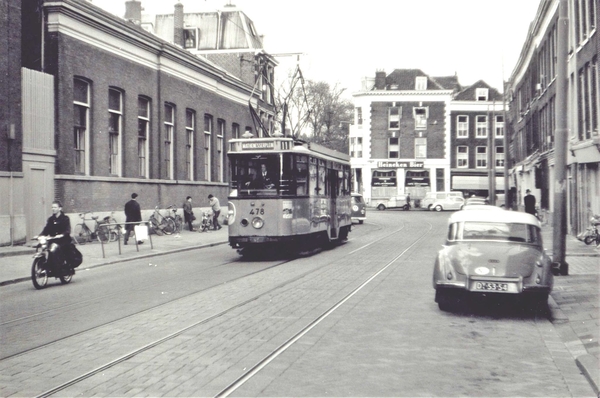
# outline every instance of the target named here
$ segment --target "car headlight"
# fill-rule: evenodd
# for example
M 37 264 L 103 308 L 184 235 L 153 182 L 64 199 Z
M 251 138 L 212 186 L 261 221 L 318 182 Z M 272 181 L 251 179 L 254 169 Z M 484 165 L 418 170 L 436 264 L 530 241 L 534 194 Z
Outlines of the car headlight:
M 264 224 L 264 220 L 258 217 L 255 217 L 252 221 L 252 225 L 255 229 L 259 229 L 263 227 Z

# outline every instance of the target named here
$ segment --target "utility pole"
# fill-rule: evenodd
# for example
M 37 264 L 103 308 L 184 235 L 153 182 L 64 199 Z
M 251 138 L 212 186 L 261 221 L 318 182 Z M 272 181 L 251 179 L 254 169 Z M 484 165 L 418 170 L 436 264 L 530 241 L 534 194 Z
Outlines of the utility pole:
M 557 65 L 555 118 L 556 122 L 555 139 L 555 178 L 554 193 L 553 258 L 554 266 L 559 268 L 561 275 L 568 275 L 568 265 L 565 260 L 566 240 L 566 191 L 567 187 L 566 174 L 567 144 L 568 135 L 567 120 L 568 111 L 567 94 L 568 87 L 567 82 L 568 31 L 569 26 L 568 11 L 568 0 L 559 0 L 559 16 L 557 24 Z
M 489 153 L 488 157 L 489 161 L 488 168 L 488 196 L 490 205 L 496 205 L 495 162 L 495 105 L 495 101 L 493 101 L 492 106 L 492 114 L 490 118 L 489 104 L 488 107 L 488 112 L 487 116 L 489 129 L 488 132 L 488 147 Z

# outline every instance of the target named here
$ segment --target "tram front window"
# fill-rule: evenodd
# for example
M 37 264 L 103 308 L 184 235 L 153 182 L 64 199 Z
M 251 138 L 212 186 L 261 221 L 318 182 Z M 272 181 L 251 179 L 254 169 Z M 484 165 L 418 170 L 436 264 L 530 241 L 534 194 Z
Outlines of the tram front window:
M 256 195 L 263 196 L 273 196 L 278 194 L 280 182 L 280 164 L 278 156 L 254 156 L 251 155 L 232 158 L 232 171 L 231 188 L 237 191 L 239 196 L 252 196 Z

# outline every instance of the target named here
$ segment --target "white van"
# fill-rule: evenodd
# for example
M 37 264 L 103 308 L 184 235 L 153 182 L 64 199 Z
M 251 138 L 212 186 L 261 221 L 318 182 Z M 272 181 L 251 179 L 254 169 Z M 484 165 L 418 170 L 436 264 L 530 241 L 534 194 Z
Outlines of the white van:
M 425 209 L 430 210 L 433 203 L 446 200 L 450 197 L 458 197 L 463 198 L 463 193 L 459 191 L 449 191 L 447 192 L 430 192 L 426 193 L 425 197 L 421 201 L 421 208 Z

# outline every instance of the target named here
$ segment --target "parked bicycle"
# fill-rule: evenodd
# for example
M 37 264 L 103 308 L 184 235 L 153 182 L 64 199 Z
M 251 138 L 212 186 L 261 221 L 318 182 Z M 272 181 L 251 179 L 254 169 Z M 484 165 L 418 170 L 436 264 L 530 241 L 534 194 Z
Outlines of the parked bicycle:
M 174 232 L 176 233 L 180 233 L 183 229 L 183 221 L 182 217 L 178 214 L 177 213 L 178 209 L 177 209 L 176 205 L 172 205 L 167 208 L 171 210 L 173 216 L 168 216 L 168 217 L 173 219 L 175 226 Z
M 596 245 L 600 245 L 600 234 L 599 230 L 600 222 L 600 214 L 598 215 L 593 215 L 590 219 L 590 225 L 585 232 L 583 236 L 583 240 L 586 245 L 591 245 L 589 244 L 595 243 Z
M 78 244 L 84 244 L 97 239 L 100 242 L 106 243 L 110 241 L 116 241 L 119 236 L 119 232 L 112 226 L 108 225 L 111 221 L 111 216 L 107 216 L 102 219 L 102 222 L 98 221 L 99 217 L 92 215 L 90 220 L 85 218 L 85 214 L 89 214 L 92 212 L 85 212 L 78 215 L 82 219 L 81 223 L 74 225 L 72 236 Z M 93 221 L 95 221 L 93 232 L 87 225 L 85 221 Z
M 150 216 L 149 221 L 150 233 L 154 233 L 160 236 L 165 235 L 171 235 L 175 231 L 176 227 L 174 219 L 170 215 L 165 216 L 161 214 L 159 206 L 156 206 L 153 214 Z

